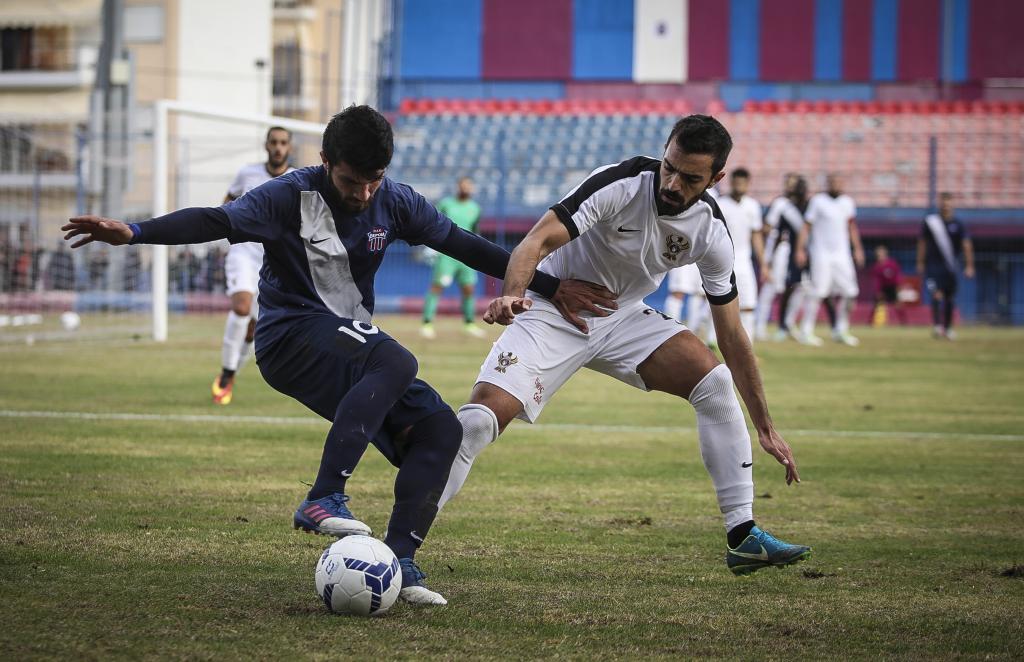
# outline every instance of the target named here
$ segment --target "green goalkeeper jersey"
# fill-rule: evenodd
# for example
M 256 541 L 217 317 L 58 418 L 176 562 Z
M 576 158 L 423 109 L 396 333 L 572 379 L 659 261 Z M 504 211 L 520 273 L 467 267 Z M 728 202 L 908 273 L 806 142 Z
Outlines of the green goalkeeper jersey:
M 481 209 L 477 202 L 471 199 L 461 200 L 452 196 L 443 198 L 438 204 L 437 208 L 441 213 L 448 217 L 457 225 L 461 228 L 470 232 L 475 232 L 480 219 Z

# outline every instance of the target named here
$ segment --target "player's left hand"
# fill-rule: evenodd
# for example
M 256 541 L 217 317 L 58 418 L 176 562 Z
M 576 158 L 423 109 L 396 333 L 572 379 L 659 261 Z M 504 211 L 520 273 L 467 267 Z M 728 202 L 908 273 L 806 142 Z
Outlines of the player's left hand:
M 855 263 L 858 268 L 863 268 L 865 265 L 865 256 L 862 250 L 857 249 L 854 253 L 854 259 Z
M 774 428 L 770 428 L 767 432 L 758 431 L 758 439 L 760 444 L 765 451 L 774 457 L 781 464 L 786 468 L 786 480 L 787 484 L 800 481 L 799 475 L 792 451 L 788 444 Z
M 483 317 L 484 321 L 489 324 L 497 323 L 503 325 L 510 325 L 513 321 L 516 315 L 524 312 L 528 310 L 532 307 L 532 300 L 524 297 L 503 296 L 493 299 L 490 303 Z
M 617 301 L 617 295 L 601 285 L 587 281 L 571 279 L 566 279 L 561 281 L 552 301 L 563 317 L 583 333 L 588 333 L 588 327 L 585 321 L 577 313 L 587 311 L 598 317 L 605 317 L 618 308 Z
M 964 276 L 968 279 L 973 279 L 975 276 L 975 270 L 972 265 L 964 268 Z

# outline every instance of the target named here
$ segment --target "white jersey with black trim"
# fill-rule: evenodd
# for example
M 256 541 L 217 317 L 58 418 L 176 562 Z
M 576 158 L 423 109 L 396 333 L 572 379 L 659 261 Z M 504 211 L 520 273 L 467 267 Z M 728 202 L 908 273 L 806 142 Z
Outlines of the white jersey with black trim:
M 724 304 L 736 297 L 733 245 L 722 214 L 713 198 L 706 194 L 681 213 L 674 216 L 659 215 L 656 204 L 660 161 L 649 157 L 637 157 L 598 168 L 560 202 L 551 207 L 573 239 L 544 258 L 538 268 L 562 279 L 578 279 L 599 283 L 617 294 L 620 309 L 624 309 L 656 291 L 669 270 L 686 264 L 696 264 L 710 303 Z
M 238 199 L 251 190 L 274 178 L 268 171 L 265 163 L 251 163 L 240 168 L 228 189 L 227 193 L 233 199 Z M 258 265 L 262 263 L 263 257 L 263 245 L 253 242 L 244 242 L 237 244 L 233 244 L 229 249 L 229 253 L 234 253 L 247 259 Z M 283 174 L 293 172 L 296 168 L 288 167 Z
M 811 225 L 809 249 L 812 254 L 842 254 L 851 252 L 849 222 L 856 217 L 856 206 L 852 198 L 844 193 L 835 197 L 823 192 L 811 196 L 805 216 L 806 222 Z

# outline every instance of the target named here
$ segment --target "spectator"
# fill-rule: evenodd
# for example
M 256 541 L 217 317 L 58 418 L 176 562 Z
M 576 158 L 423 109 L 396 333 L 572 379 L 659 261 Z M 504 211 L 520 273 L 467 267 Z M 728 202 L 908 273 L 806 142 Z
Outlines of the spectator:
M 47 270 L 47 275 L 48 287 L 54 290 L 72 290 L 74 286 L 74 266 L 72 257 L 70 253 L 66 248 L 64 241 L 58 241 L 56 250 L 51 254 Z

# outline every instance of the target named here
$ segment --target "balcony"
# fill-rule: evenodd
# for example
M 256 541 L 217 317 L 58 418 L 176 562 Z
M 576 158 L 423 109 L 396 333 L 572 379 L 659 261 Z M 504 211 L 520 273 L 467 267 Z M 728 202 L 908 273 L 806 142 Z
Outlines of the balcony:
M 74 32 L 69 27 L 16 27 L 0 29 L 0 91 L 21 90 L 54 90 L 91 87 L 94 81 L 97 56 L 97 46 L 74 44 Z

